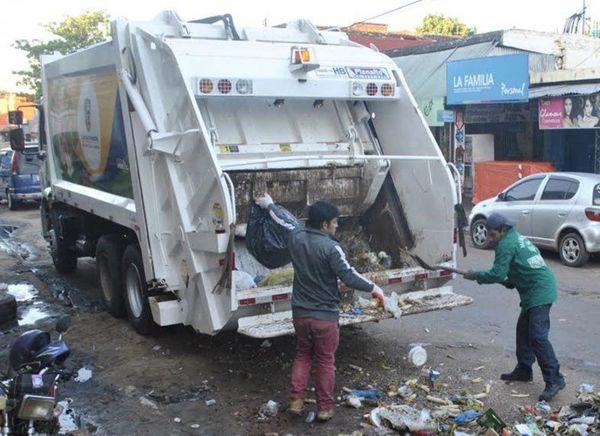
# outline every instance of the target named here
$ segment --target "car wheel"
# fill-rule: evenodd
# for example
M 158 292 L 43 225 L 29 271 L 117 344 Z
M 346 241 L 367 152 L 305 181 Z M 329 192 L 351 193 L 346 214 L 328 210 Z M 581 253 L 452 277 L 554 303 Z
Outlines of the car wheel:
M 137 244 L 130 244 L 126 249 L 123 256 L 122 265 L 123 282 L 125 287 L 125 296 L 126 308 L 129 320 L 137 332 L 143 335 L 149 335 L 155 333 L 158 327 L 153 320 L 148 298 L 148 293 L 141 254 Z
M 10 211 L 11 210 L 16 210 L 16 202 L 8 192 L 6 193 L 7 199 L 7 205 Z
M 96 248 L 96 260 L 98 279 L 100 285 L 102 298 L 105 309 L 112 315 L 117 318 L 122 317 L 126 314 L 124 302 L 124 297 L 121 266 L 122 262 L 122 238 L 118 235 L 106 235 L 99 238 Z
M 490 246 L 486 224 L 486 218 L 477 218 L 471 225 L 470 232 L 472 241 L 475 247 L 481 249 L 486 249 Z
M 585 247 L 585 243 L 579 234 L 572 232 L 564 235 L 560 241 L 559 252 L 562 263 L 571 267 L 579 267 L 585 264 L 589 258 L 589 254 Z

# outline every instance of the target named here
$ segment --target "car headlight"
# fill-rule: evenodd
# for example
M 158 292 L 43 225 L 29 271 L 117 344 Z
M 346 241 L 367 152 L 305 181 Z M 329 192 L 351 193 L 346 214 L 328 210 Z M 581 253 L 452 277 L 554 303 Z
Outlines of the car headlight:
M 52 415 L 55 401 L 54 397 L 32 395 L 26 394 L 23 398 L 17 417 L 23 420 L 48 420 Z

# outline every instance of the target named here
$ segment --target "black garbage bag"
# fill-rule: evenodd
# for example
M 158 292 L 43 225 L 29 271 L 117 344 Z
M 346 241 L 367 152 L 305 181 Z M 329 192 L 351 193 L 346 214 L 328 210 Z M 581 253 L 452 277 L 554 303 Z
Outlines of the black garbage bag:
M 291 261 L 287 243 L 290 231 L 274 221 L 270 215 L 269 210 L 262 208 L 254 203 L 249 209 L 249 213 L 246 232 L 246 246 L 249 252 L 264 266 L 270 269 L 281 267 L 287 264 Z M 292 223 L 297 227 L 300 225 L 296 218 L 282 206 L 274 205 L 278 210 L 278 215 L 283 215 L 286 217 L 285 221 Z

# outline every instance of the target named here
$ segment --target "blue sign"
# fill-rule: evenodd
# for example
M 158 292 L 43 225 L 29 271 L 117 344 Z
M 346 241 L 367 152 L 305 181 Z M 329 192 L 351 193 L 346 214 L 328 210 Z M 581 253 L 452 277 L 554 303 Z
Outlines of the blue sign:
M 447 104 L 451 105 L 458 104 L 472 104 L 496 102 L 525 102 L 529 100 L 528 90 L 529 86 L 528 55 L 524 54 L 479 58 L 447 62 Z

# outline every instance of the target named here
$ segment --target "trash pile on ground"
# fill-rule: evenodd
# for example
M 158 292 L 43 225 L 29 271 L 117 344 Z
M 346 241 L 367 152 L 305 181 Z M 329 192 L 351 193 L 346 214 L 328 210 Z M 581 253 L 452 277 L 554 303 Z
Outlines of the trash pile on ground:
M 343 393 L 338 399 L 346 407 L 362 410 L 364 419 L 361 425 L 366 434 L 390 434 L 397 433 L 423 436 L 436 435 L 474 436 L 479 435 L 491 436 L 498 435 L 509 436 L 568 435 L 586 436 L 600 434 L 599 416 L 600 394 L 595 391 L 595 386 L 586 384 L 580 386 L 576 402 L 568 406 L 564 406 L 556 410 L 545 401 L 521 407 L 522 419 L 514 423 L 507 423 L 492 409 L 484 404 L 492 388 L 491 382 L 486 384 L 480 379 L 471 379 L 474 389 L 465 389 L 454 392 L 443 382 L 440 372 L 432 368 L 423 369 L 420 377 L 402 380 L 398 385 L 390 385 L 384 390 L 371 386 L 361 386 L 361 388 L 343 388 Z M 355 366 L 356 371 L 362 369 Z

